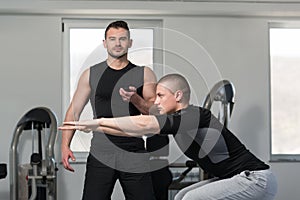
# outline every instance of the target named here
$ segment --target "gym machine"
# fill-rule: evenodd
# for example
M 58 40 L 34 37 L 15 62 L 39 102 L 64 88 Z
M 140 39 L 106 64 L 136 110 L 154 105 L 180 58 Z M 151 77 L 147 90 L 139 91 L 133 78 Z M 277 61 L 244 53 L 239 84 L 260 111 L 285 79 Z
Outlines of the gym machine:
M 57 122 L 56 117 L 50 109 L 43 107 L 37 107 L 26 113 L 19 121 L 15 129 L 10 149 L 10 200 L 21 200 L 26 199 L 35 200 L 56 200 L 57 193 L 56 189 L 57 185 L 57 170 L 58 170 L 54 156 L 54 146 L 57 135 Z M 21 134 L 28 132 L 32 132 L 32 152 L 30 162 L 29 164 L 19 164 L 19 156 L 18 147 Z
M 217 82 L 210 91 L 208 95 L 206 97 L 203 104 L 203 107 L 207 109 L 211 110 L 212 106 L 214 102 L 220 102 L 221 106 L 218 113 L 218 120 L 226 127 L 228 127 L 230 120 L 234 104 L 234 102 L 235 90 L 233 85 L 230 81 L 226 80 L 222 80 L 222 81 Z
M 6 178 L 7 174 L 7 167 L 5 163 L 0 163 L 0 179 L 2 179 Z

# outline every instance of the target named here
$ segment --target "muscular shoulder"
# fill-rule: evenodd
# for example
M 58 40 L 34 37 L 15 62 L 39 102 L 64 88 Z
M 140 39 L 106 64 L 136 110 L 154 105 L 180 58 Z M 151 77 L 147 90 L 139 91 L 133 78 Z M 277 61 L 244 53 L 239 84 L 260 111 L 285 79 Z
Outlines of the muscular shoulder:
M 157 81 L 156 76 L 152 69 L 149 67 L 145 66 L 144 69 L 144 82 L 151 83 L 156 83 Z
M 80 81 L 82 81 L 86 83 L 90 82 L 89 81 L 90 75 L 90 68 L 86 68 L 88 69 L 85 69 L 82 73 L 80 77 Z

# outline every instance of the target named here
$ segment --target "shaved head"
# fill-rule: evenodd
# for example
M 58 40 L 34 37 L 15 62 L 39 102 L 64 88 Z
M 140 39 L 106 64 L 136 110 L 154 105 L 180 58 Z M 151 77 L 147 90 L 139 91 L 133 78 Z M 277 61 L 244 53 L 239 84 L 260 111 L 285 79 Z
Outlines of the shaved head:
M 182 75 L 178 74 L 169 74 L 164 76 L 156 83 L 166 88 L 172 92 L 173 93 L 174 93 L 179 90 L 183 92 L 183 96 L 185 103 L 188 103 L 190 99 L 190 89 L 189 84 L 185 78 Z

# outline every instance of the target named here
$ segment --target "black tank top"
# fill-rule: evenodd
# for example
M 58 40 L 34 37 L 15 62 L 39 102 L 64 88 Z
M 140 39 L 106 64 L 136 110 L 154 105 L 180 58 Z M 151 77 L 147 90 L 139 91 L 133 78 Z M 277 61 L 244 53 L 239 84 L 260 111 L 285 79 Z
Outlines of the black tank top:
M 142 97 L 143 86 L 144 80 L 144 67 L 140 67 L 130 63 L 124 68 L 120 70 L 116 70 L 109 67 L 106 62 L 102 62 L 90 68 L 90 77 L 91 95 L 90 100 L 93 110 L 94 118 L 107 117 L 118 117 L 132 115 L 137 115 L 141 114 L 140 112 L 132 103 L 124 102 L 119 94 L 119 90 L 121 87 L 126 89 L 130 86 L 135 86 L 137 89 L 137 93 Z M 140 138 L 120 137 L 116 136 L 106 135 L 106 136 L 112 143 L 125 150 L 130 151 L 138 151 L 144 149 L 144 140 Z M 98 139 L 95 133 L 92 140 L 92 145 L 98 142 L 94 141 Z

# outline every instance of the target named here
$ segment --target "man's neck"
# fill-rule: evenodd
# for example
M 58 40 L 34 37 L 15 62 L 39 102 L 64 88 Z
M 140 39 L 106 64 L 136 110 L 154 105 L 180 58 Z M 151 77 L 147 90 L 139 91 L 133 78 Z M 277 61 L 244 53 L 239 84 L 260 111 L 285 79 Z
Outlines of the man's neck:
M 108 66 L 112 68 L 112 69 L 119 70 L 125 68 L 128 64 L 129 62 L 127 58 L 122 58 L 118 59 L 112 58 L 108 58 L 107 61 Z
M 180 103 L 177 107 L 176 111 L 182 110 L 187 108 L 189 105 L 190 104 L 184 104 Z

